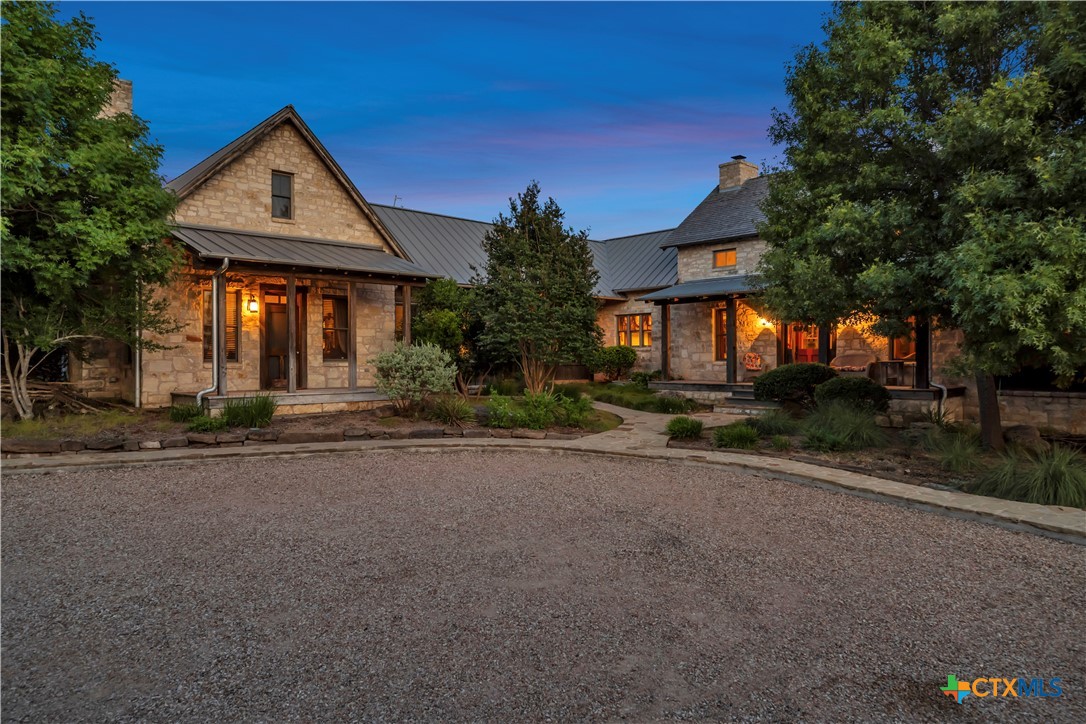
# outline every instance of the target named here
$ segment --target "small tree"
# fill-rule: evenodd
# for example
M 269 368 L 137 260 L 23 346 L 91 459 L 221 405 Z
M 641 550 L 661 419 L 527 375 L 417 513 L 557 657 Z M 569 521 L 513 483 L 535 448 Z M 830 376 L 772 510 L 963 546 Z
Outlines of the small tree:
M 488 258 L 483 277 L 474 279 L 483 327 L 480 344 L 498 359 L 512 359 L 522 371 L 527 389 L 532 393 L 539 393 L 552 381 L 558 364 L 589 360 L 599 347 L 603 335 L 596 322 L 597 304 L 593 294 L 598 278 L 585 231 L 578 232 L 564 226 L 564 213 L 551 197 L 541 204 L 539 184 L 532 182 L 523 193 L 510 200 L 510 216 L 499 215 L 483 242 Z
M 67 23 L 58 23 L 52 3 L 5 3 L 0 61 L 3 79 L 0 144 L 3 167 L 1 240 L 3 365 L 17 414 L 25 420 L 34 416 L 26 382 L 38 358 L 59 347 L 81 354 L 90 340 L 111 339 L 151 347 L 138 330 L 168 332 L 176 328 L 165 312 L 165 302 L 153 299 L 155 287 L 169 281 L 179 257 L 164 241 L 175 200 L 157 172 L 163 149 L 149 140 L 147 124 L 129 113 L 105 118 L 101 112 L 111 94 L 117 74 L 112 66 L 93 59 L 96 37 L 92 24 L 81 14 Z
M 474 290 L 462 287 L 454 279 L 437 279 L 429 282 L 417 294 L 417 311 L 412 326 L 414 341 L 433 344 L 444 350 L 457 365 L 456 386 L 461 395 L 467 395 L 468 384 L 479 371 L 480 357 L 477 340 L 482 325 L 476 309 Z

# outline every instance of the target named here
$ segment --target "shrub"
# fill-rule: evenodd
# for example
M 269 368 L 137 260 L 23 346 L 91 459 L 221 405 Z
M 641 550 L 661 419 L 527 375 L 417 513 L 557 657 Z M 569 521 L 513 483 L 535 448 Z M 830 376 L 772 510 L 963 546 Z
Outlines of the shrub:
M 784 410 L 769 410 L 759 415 L 748 417 L 745 422 L 762 436 L 767 437 L 775 435 L 790 435 L 796 433 L 801 424 Z
M 545 390 L 536 394 L 531 394 L 526 389 L 521 409 L 514 411 L 514 426 L 532 429 L 543 429 L 554 424 L 560 405 L 561 397 L 552 392 Z
M 1036 453 L 1008 452 L 1003 455 L 999 464 L 987 472 L 981 475 L 969 492 L 1032 503 L 1082 508 L 1086 508 L 1086 457 L 1069 447 L 1054 445 L 1050 450 Z
M 783 365 L 759 375 L 754 382 L 753 388 L 756 399 L 795 403 L 808 407 L 812 405 L 815 387 L 837 376 L 837 372 L 827 365 L 815 363 L 797 363 Z
M 444 395 L 436 398 L 432 401 L 430 412 L 431 418 L 448 426 L 462 426 L 466 423 L 474 422 L 476 417 L 473 407 L 463 398 L 455 395 Z
M 492 395 L 500 395 L 510 397 L 521 394 L 524 388 L 524 383 L 522 378 L 518 377 L 502 377 L 491 382 L 488 386 L 488 392 Z
M 630 376 L 631 383 L 635 386 L 642 389 L 647 389 L 650 382 L 660 379 L 662 375 L 661 370 L 655 370 L 651 372 L 640 371 L 631 373 Z
M 791 449 L 792 445 L 791 439 L 783 435 L 774 435 L 771 440 L 771 443 L 774 450 L 783 452 Z
M 837 401 L 818 406 L 806 419 L 803 424 L 805 434 L 804 447 L 818 451 L 846 451 L 883 446 L 887 441 L 886 433 L 875 424 L 873 411 L 865 409 L 858 409 L 842 402 Z
M 201 416 L 194 418 L 190 421 L 187 429 L 191 432 L 205 433 L 210 432 L 216 432 L 225 430 L 230 426 L 227 420 L 224 416 L 213 418 L 201 415 Z
M 222 417 L 227 421 L 228 426 L 233 427 L 264 428 L 268 426 L 278 406 L 276 397 L 268 392 L 251 396 L 238 398 L 228 398 L 224 404 Z
M 502 428 L 511 428 L 515 426 L 514 412 L 511 399 L 505 395 L 492 394 L 489 398 L 486 405 L 487 413 L 487 425 L 491 427 Z
M 580 395 L 589 395 L 591 387 L 586 383 L 578 382 L 571 382 L 553 386 L 555 392 L 568 398 L 573 399 Z
M 694 410 L 698 405 L 693 401 L 682 397 L 660 396 L 649 399 L 647 406 L 647 410 L 665 414 L 680 414 Z M 636 409 L 644 409 L 639 407 Z
M 388 396 L 399 413 L 403 414 L 424 403 L 430 395 L 451 391 L 456 372 L 455 366 L 447 353 L 434 344 L 405 345 L 399 342 L 393 350 L 381 353 L 373 360 L 376 370 L 376 387 Z
M 558 395 L 559 402 L 556 417 L 558 423 L 565 426 L 579 428 L 584 426 L 593 411 L 592 398 L 578 394 L 563 394 Z
M 170 407 L 168 413 L 170 421 L 177 422 L 187 422 L 203 414 L 203 410 L 200 405 L 192 404 L 182 404 Z
M 637 362 L 638 358 L 637 353 L 632 347 L 621 345 L 602 347 L 596 354 L 589 367 L 595 372 L 602 373 L 608 381 L 612 381 L 626 376 Z
M 679 416 L 671 419 L 666 426 L 666 431 L 670 438 L 675 439 L 695 439 L 700 438 L 703 428 L 703 421 L 685 416 Z
M 890 399 L 890 393 L 885 387 L 866 377 L 835 377 L 821 384 L 817 385 L 814 391 L 814 399 L 817 404 L 823 404 L 832 401 L 840 401 L 858 408 L 865 408 L 880 412 L 885 412 L 889 409 Z
M 742 422 L 738 422 L 722 427 L 715 428 L 713 435 L 713 446 L 722 448 L 743 449 L 755 449 L 759 440 L 759 435 L 753 428 Z

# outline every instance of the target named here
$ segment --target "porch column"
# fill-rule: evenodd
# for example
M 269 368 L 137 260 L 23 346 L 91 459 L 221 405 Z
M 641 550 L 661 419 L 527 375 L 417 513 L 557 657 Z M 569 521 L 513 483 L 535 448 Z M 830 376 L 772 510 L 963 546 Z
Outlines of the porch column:
M 787 335 L 788 327 L 786 323 L 778 319 L 775 326 L 776 346 L 776 366 L 780 366 L 786 364 Z
M 915 335 L 915 368 L 913 385 L 914 389 L 928 389 L 930 385 L 930 376 L 931 372 L 929 364 L 931 337 L 930 323 L 925 320 L 917 319 L 914 329 Z
M 288 393 L 293 393 L 297 391 L 297 368 L 298 364 L 297 357 L 297 305 L 296 282 L 294 274 L 288 274 L 286 278 L 288 345 L 288 362 L 287 366 L 288 388 Z
M 737 306 L 735 297 L 729 297 L 726 301 L 726 382 L 732 384 L 737 383 L 737 337 L 736 314 Z
M 348 320 L 348 388 L 353 391 L 357 389 L 357 312 L 356 303 L 357 288 L 355 281 L 348 281 L 348 288 L 347 312 Z
M 403 312 L 403 341 L 405 345 L 410 345 L 412 341 L 411 334 L 411 286 L 406 284 L 402 286 Z
M 830 345 L 831 329 L 829 324 L 820 324 L 818 328 L 818 363 L 827 364 L 831 361 L 830 352 Z
M 216 319 L 219 325 L 213 331 L 217 339 L 217 377 L 216 381 L 217 395 L 227 395 L 227 373 L 226 362 L 227 356 L 226 343 L 227 318 L 226 320 L 227 281 L 224 273 L 214 285 L 215 295 L 213 302 L 216 306 Z
M 661 304 L 661 322 L 660 326 L 661 336 L 661 376 L 664 381 L 669 380 L 669 361 L 670 339 L 670 305 L 665 302 Z

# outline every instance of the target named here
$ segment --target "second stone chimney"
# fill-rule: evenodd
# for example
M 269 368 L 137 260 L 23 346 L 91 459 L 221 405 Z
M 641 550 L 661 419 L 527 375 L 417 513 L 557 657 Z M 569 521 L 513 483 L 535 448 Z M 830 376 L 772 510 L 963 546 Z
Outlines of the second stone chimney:
M 122 114 L 132 115 L 133 111 L 133 81 L 118 79 L 114 82 L 114 86 L 110 97 L 107 103 L 100 112 L 100 116 L 107 118 Z
M 749 180 L 758 177 L 759 169 L 757 165 L 747 162 L 745 156 L 737 155 L 732 157 L 731 161 L 719 165 L 719 189 L 724 190 L 737 187 Z

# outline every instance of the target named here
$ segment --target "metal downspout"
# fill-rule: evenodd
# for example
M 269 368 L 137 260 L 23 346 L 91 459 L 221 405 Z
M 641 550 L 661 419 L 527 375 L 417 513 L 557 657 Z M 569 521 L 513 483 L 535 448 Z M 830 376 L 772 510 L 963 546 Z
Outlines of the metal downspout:
M 201 406 L 204 396 L 218 389 L 219 357 L 218 351 L 219 339 L 218 329 L 219 325 L 219 307 L 218 300 L 220 287 L 223 282 L 223 277 L 230 263 L 229 258 L 224 258 L 222 265 L 214 274 L 212 280 L 212 383 L 209 388 L 199 391 L 196 396 L 196 405 Z

